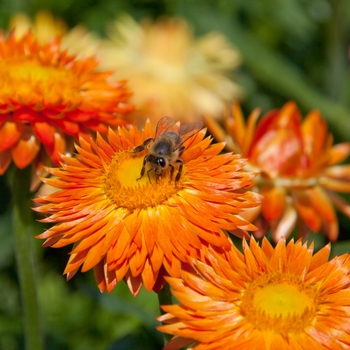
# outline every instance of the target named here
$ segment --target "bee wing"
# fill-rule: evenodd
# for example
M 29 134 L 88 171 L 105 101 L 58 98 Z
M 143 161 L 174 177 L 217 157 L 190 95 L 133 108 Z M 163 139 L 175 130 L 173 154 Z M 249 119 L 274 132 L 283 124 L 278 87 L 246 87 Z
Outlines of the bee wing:
M 172 129 L 172 127 L 176 124 L 174 120 L 170 117 L 165 116 L 159 120 L 156 129 L 156 137 Z
M 178 139 L 181 141 L 176 147 L 177 149 L 181 147 L 189 138 L 197 134 L 203 127 L 203 122 L 201 121 L 195 121 L 197 122 L 188 123 L 190 124 L 181 125 L 179 129 L 179 135 L 182 137 Z
M 183 125 L 180 126 L 179 131 L 180 136 L 185 140 L 198 133 L 203 127 L 203 122 L 201 121 L 198 121 Z

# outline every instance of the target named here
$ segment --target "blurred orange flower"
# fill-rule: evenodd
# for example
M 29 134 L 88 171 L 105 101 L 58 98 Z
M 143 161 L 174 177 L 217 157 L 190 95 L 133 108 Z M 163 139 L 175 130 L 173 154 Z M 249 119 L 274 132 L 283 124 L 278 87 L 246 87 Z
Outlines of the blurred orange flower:
M 198 275 L 183 271 L 180 278 L 166 277 L 179 304 L 162 306 L 167 313 L 157 319 L 164 324 L 157 328 L 162 332 L 176 335 L 163 350 L 174 350 L 190 344 L 192 350 L 210 350 L 283 349 L 287 350 L 306 349 L 349 349 L 350 339 L 350 261 L 348 253 L 328 261 L 331 246 L 327 245 L 313 256 L 313 246 L 291 241 L 286 245 L 285 240 L 280 240 L 274 249 L 265 237 L 260 248 L 253 238 L 249 245 L 243 241 L 243 254 L 233 247 L 225 256 L 219 254 L 209 247 L 207 256 L 210 266 L 194 260 Z
M 35 200 L 40 206 L 34 210 L 51 215 L 42 221 L 56 224 L 37 238 L 46 239 L 44 246 L 61 247 L 74 243 L 65 272 L 68 280 L 82 267 L 83 272 L 94 268 L 96 281 L 101 292 L 106 290 L 111 291 L 119 280 L 125 279 L 131 292 L 136 296 L 143 283 L 147 290 L 158 290 L 162 286 L 164 273 L 179 277 L 182 262 L 186 263 L 189 256 L 204 259 L 202 248 L 211 245 L 223 250 L 229 249 L 232 244 L 225 230 L 240 229 L 244 231 L 255 229 L 252 225 L 238 216 L 243 209 L 258 205 L 259 195 L 244 190 L 251 185 L 254 174 L 240 171 L 244 163 L 240 156 L 228 153 L 221 154 L 224 144 L 210 145 L 212 139 L 206 138 L 204 129 L 184 142 L 185 149 L 182 155 L 183 169 L 179 180 L 174 183 L 168 171 L 156 181 L 154 172 L 139 178 L 144 158 L 148 150 L 137 153 L 131 151 L 145 140 L 154 136 L 148 121 L 142 133 L 132 126 L 128 130 L 122 127 L 116 132 L 109 130 L 107 142 L 98 135 L 96 142 L 81 140 L 81 146 L 77 148 L 77 158 L 63 157 L 62 167 L 48 170 L 54 177 L 43 181 L 61 190 Z
M 133 107 L 126 103 L 131 93 L 125 88 L 125 82 L 107 82 L 110 72 L 96 72 L 98 62 L 92 57 L 81 60 L 76 59 L 60 49 L 60 43 L 58 39 L 54 40 L 47 44 L 40 45 L 36 40 L 33 35 L 29 33 L 17 39 L 13 33 L 7 37 L 0 33 L 0 174 L 4 174 L 13 159 L 18 168 L 24 168 L 36 160 L 38 170 L 48 155 L 54 164 L 59 164 L 60 156 L 68 151 L 69 136 L 76 138 L 82 136 L 86 137 L 90 131 L 103 133 L 107 132 L 108 126 L 114 126 L 127 123 L 119 116 L 131 111 Z
M 335 211 L 334 205 L 346 215 L 350 217 L 350 205 L 335 192 L 350 192 L 350 165 L 339 165 L 350 153 L 350 143 L 344 143 L 332 145 L 332 135 L 328 133 L 326 121 L 322 118 L 318 110 L 312 110 L 302 122 L 300 111 L 294 102 L 288 102 L 281 109 L 268 112 L 258 122 L 259 110 L 255 109 L 250 115 L 246 125 L 240 108 L 236 103 L 232 110 L 232 115 L 226 115 L 225 122 L 225 132 L 212 119 L 206 118 L 210 130 L 218 140 L 227 140 L 229 149 L 239 152 L 248 159 L 247 169 L 262 172 L 256 179 L 257 190 L 265 197 L 261 206 L 261 214 L 254 223 L 261 229 L 255 233 L 262 235 L 271 227 L 274 240 L 278 241 L 281 236 L 287 237 L 298 222 L 298 233 L 304 237 L 310 231 L 317 232 L 323 230 L 330 240 L 335 241 L 338 236 L 338 223 Z M 246 218 L 253 221 L 260 212 L 257 210 L 244 213 Z
M 241 61 L 239 52 L 227 40 L 222 34 L 212 32 L 196 40 L 189 26 L 185 21 L 174 18 L 167 19 L 163 18 L 157 21 L 145 20 L 140 23 L 135 22 L 130 16 L 124 15 L 110 26 L 109 38 L 99 51 L 102 58 L 101 63 L 104 68 L 113 69 L 117 78 L 122 79 L 127 78 L 133 91 L 135 91 L 132 101 L 137 108 L 135 113 L 140 119 L 143 125 L 145 118 L 150 118 L 154 122 L 164 116 L 170 116 L 175 119 L 185 121 L 195 120 L 202 117 L 202 113 L 208 113 L 216 117 L 221 116 L 225 103 L 235 101 L 241 94 L 241 89 L 229 78 L 229 74 L 239 65 Z

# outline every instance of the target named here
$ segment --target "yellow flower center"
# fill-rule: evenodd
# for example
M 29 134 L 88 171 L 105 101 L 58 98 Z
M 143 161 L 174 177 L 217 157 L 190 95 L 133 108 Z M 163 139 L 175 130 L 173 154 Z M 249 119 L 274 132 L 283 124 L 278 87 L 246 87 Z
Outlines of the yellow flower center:
M 315 316 L 317 308 L 317 303 L 318 291 L 317 286 L 304 283 L 298 275 L 277 273 L 264 275 L 249 284 L 242 299 L 241 310 L 246 319 L 253 324 L 258 330 L 271 331 L 284 334 L 301 332 L 309 324 Z
M 105 183 L 104 190 L 108 197 L 115 203 L 116 207 L 122 207 L 130 210 L 141 209 L 158 205 L 167 200 L 181 189 L 184 181 L 183 176 L 185 172 L 185 166 L 179 181 L 175 183 L 174 179 L 177 173 L 175 169 L 173 179 L 170 180 L 170 171 L 166 170 L 164 174 L 157 179 L 153 170 L 146 164 L 144 175 L 140 175 L 143 163 L 145 152 L 134 154 L 129 151 L 123 151 L 116 154 L 109 165 L 105 175 Z
M 72 91 L 78 82 L 77 78 L 70 70 L 48 66 L 41 65 L 39 62 L 25 58 L 16 58 L 18 59 L 5 60 L 0 63 L 0 79 L 2 83 L 0 89 L 1 96 L 9 96 L 17 98 L 21 104 L 31 104 L 37 95 L 46 102 L 51 103 L 61 102 L 66 92 L 71 94 L 66 96 L 71 98 Z

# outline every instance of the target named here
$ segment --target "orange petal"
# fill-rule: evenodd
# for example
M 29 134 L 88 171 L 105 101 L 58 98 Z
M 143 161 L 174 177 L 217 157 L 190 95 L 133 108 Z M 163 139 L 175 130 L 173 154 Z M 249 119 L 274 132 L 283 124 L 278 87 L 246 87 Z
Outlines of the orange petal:
M 37 155 L 40 149 L 40 143 L 37 139 L 32 132 L 32 130 L 29 126 L 25 126 L 20 139 L 16 146 L 12 150 L 12 156 L 14 161 L 18 168 L 22 169 L 29 165 L 33 161 Z
M 350 204 L 345 201 L 341 196 L 333 192 L 329 191 L 328 194 L 332 200 L 332 201 L 337 208 L 347 216 L 350 217 Z
M 254 222 L 261 212 L 261 205 L 258 206 L 253 208 L 249 208 L 243 211 L 240 215 L 243 219 L 250 222 Z
M 321 187 L 317 186 L 307 190 L 306 191 L 306 192 L 310 200 L 310 203 L 317 212 L 322 219 L 328 222 L 334 222 L 337 220 L 335 212 L 332 204 L 330 199 L 323 189 Z
M 214 137 L 217 142 L 224 142 L 226 139 L 226 133 L 223 128 L 219 125 L 219 123 L 212 118 L 210 117 L 206 117 L 205 115 L 204 119 L 206 127 L 207 125 L 208 130 L 213 137 Z
M 7 121 L 1 126 L 0 131 L 0 152 L 1 152 L 10 148 L 19 140 L 24 124 L 15 122 L 11 120 L 12 121 L 8 120 L 10 121 Z
M 224 122 L 227 133 L 231 136 L 233 145 L 232 150 L 238 153 L 242 153 L 242 149 L 243 145 L 242 141 L 246 136 L 245 120 L 241 109 L 238 102 L 232 106 L 231 115 L 229 115 L 229 111 L 225 110 L 224 118 Z
M 129 270 L 127 274 L 126 274 L 124 279 L 127 284 L 128 287 L 133 296 L 135 296 L 136 297 L 140 290 L 142 286 L 142 280 L 141 276 L 139 276 L 133 277 L 130 271 Z
M 323 229 L 326 233 L 327 237 L 332 241 L 336 240 L 338 236 L 338 222 L 336 214 L 333 206 L 331 201 L 329 197 L 322 188 L 317 186 L 311 189 L 307 190 L 307 193 L 310 199 L 310 203 L 316 211 L 318 216 L 322 219 Z
M 13 116 L 16 121 L 19 121 L 25 123 L 23 124 L 35 122 L 34 121 L 38 118 L 38 113 L 26 107 L 23 107 L 13 112 Z
M 266 133 L 270 131 L 274 131 L 289 130 L 290 132 L 295 134 L 298 139 L 301 139 L 300 122 L 301 117 L 298 108 L 294 102 L 290 101 L 283 106 L 280 110 L 273 110 L 265 114 L 258 124 L 255 132 L 254 139 L 252 142 L 252 148 L 255 148 L 255 146 Z
M 246 130 L 247 130 L 246 134 L 244 136 L 244 141 L 242 144 L 242 153 L 245 158 L 248 155 L 249 149 L 252 142 L 256 127 L 256 124 L 260 114 L 260 109 L 256 108 L 251 113 L 248 118 Z
M 350 192 L 350 181 L 343 181 L 334 179 L 327 177 L 323 176 L 318 179 L 319 184 L 323 187 L 337 192 L 342 192 L 346 193 Z
M 319 154 L 323 148 L 327 137 L 327 125 L 325 121 L 321 116 L 320 112 L 315 109 L 310 111 L 304 120 L 301 127 L 303 136 L 304 145 L 304 149 L 307 154 L 313 156 L 311 155 Z
M 0 175 L 3 175 L 6 171 L 11 163 L 12 159 L 11 151 L 10 149 L 3 152 L 0 152 Z
M 106 283 L 104 275 L 104 262 L 102 259 L 94 268 L 94 275 L 96 282 L 97 285 L 101 293 L 103 293 L 106 289 Z
M 59 128 L 63 130 L 63 132 L 64 132 L 70 135 L 77 136 L 80 130 L 79 128 L 79 124 L 66 118 L 62 118 L 60 119 L 56 119 L 55 122 Z
M 302 151 L 302 146 L 301 141 L 293 131 L 286 129 L 281 129 L 279 130 L 269 130 L 259 141 L 255 146 L 255 148 L 250 152 L 249 159 L 252 163 L 257 165 L 268 174 L 275 173 L 287 175 L 294 174 L 299 164 Z
M 320 266 L 324 264 L 328 261 L 331 249 L 331 248 L 330 244 L 328 244 L 325 246 L 316 253 L 312 257 L 309 269 L 309 271 L 312 271 Z
M 46 150 L 53 162 L 57 165 L 58 165 L 61 160 L 61 154 L 65 154 L 66 152 L 66 137 L 61 131 L 57 130 L 54 134 L 54 147 L 51 149 L 46 149 Z
M 109 271 L 105 262 L 103 258 L 94 268 L 94 274 L 96 282 L 101 293 L 105 291 L 106 289 L 109 293 L 115 286 L 117 282 L 116 277 L 115 271 Z
M 141 273 L 143 284 L 146 290 L 149 292 L 152 290 L 156 280 L 159 271 L 154 271 L 149 261 L 149 259 L 148 258 L 145 262 L 144 266 Z
M 294 204 L 300 216 L 305 222 L 312 231 L 317 232 L 320 230 L 322 221 L 318 214 L 311 204 L 310 199 L 305 190 L 294 190 L 292 193 Z
M 48 148 L 52 148 L 54 147 L 55 139 L 55 127 L 44 120 L 40 121 L 37 121 L 32 124 L 35 134 L 42 143 Z
M 262 210 L 263 214 L 268 221 L 274 221 L 280 218 L 285 209 L 286 199 L 286 189 L 283 187 L 268 187 L 270 188 L 264 187 L 266 188 L 261 188 L 261 193 L 264 197 L 262 204 Z
M 278 128 L 284 128 L 288 127 L 293 128 L 295 132 L 299 134 L 300 130 L 300 127 L 301 115 L 297 105 L 294 101 L 289 101 L 283 105 L 279 112 L 278 117 L 275 121 Z
M 337 220 L 333 222 L 324 222 L 324 228 L 323 228 L 329 240 L 333 242 L 337 240 L 339 232 L 339 225 Z
M 328 163 L 330 165 L 337 164 L 341 162 L 347 158 L 350 154 L 350 143 L 344 142 L 346 143 L 343 143 L 337 144 L 331 147 L 330 152 Z
M 340 180 L 349 181 L 350 181 L 350 164 L 346 164 L 348 165 L 338 165 L 332 166 L 328 168 L 323 171 L 323 174 L 328 177 Z
M 272 235 L 275 242 L 278 242 L 281 238 L 285 238 L 286 239 L 290 234 L 295 226 L 297 219 L 297 213 L 295 209 L 292 204 L 287 204 L 287 205 L 283 214 L 283 215 L 276 226 L 273 230 Z

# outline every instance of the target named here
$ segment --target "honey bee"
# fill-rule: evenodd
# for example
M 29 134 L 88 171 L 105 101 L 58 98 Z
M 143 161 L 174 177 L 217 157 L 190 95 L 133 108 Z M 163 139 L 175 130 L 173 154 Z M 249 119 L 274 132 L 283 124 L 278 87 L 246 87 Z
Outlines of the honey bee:
M 146 164 L 150 164 L 150 168 L 147 172 L 147 175 L 150 182 L 150 171 L 154 171 L 157 181 L 159 177 L 163 176 L 167 169 L 170 168 L 170 182 L 174 174 L 176 163 L 179 163 L 178 171 L 175 178 L 175 183 L 180 179 L 183 167 L 183 161 L 180 157 L 185 149 L 184 143 L 187 139 L 196 134 L 202 129 L 203 123 L 199 121 L 180 126 L 171 117 L 164 117 L 159 120 L 156 129 L 156 133 L 154 138 L 148 138 L 140 145 L 133 149 L 133 153 L 137 153 L 142 151 L 152 142 L 153 142 L 149 148 L 148 153 L 144 158 L 140 176 L 137 180 L 140 180 L 144 175 L 146 168 Z

